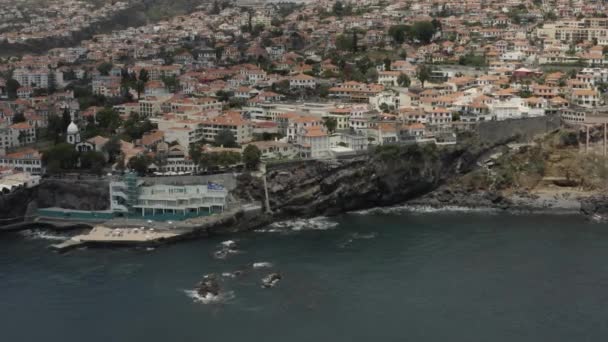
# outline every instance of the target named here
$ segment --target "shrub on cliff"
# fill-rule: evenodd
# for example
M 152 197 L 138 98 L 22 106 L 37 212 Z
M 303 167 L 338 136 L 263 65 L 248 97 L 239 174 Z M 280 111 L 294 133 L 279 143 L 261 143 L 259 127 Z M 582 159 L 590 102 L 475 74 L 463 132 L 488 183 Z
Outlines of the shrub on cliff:
M 75 150 L 73 145 L 66 143 L 61 143 L 51 147 L 43 152 L 42 162 L 47 166 L 47 172 L 52 174 L 55 173 L 59 173 L 63 171 L 72 170 L 76 168 L 78 159 L 78 154 Z
M 244 162 L 248 169 L 253 170 L 257 167 L 260 162 L 262 154 L 262 153 L 257 146 L 249 144 L 245 149 L 244 149 L 242 157 L 243 161 Z

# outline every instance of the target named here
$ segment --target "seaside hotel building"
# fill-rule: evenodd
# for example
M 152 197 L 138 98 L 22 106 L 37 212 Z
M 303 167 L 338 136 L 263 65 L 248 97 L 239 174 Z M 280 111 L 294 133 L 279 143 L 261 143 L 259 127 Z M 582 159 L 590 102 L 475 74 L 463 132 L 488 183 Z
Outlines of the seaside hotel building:
M 223 186 L 212 183 L 201 185 L 173 185 L 157 184 L 145 187 L 136 177 L 127 175 L 124 180 L 110 183 L 111 210 L 118 216 L 125 215 L 155 218 L 166 216 L 187 218 L 207 215 L 222 212 L 226 206 L 227 191 Z

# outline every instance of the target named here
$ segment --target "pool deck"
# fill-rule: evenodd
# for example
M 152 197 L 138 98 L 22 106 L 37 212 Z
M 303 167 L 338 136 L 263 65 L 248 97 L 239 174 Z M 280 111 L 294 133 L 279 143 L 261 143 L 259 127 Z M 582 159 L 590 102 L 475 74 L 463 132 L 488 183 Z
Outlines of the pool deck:
M 153 228 L 132 228 L 114 229 L 102 226 L 96 226 L 91 231 L 86 234 L 74 236 L 73 239 L 84 242 L 115 243 L 142 243 L 175 238 L 181 234 L 167 231 L 158 231 Z
M 260 211 L 260 205 L 245 205 L 225 211 L 219 214 L 189 219 L 182 221 L 154 221 L 135 219 L 116 218 L 93 226 L 88 232 L 75 236 L 68 240 L 50 247 L 59 251 L 65 251 L 83 246 L 95 245 L 118 246 L 154 245 L 199 236 L 207 236 L 212 233 L 217 233 L 217 229 L 224 230 L 243 222 L 247 225 Z
M 90 244 L 123 245 L 152 244 L 172 240 L 182 235 L 177 232 L 163 231 L 159 231 L 152 228 L 111 228 L 103 226 L 96 226 L 87 233 L 75 236 L 66 241 L 51 246 L 51 248 L 58 250 L 63 251 Z

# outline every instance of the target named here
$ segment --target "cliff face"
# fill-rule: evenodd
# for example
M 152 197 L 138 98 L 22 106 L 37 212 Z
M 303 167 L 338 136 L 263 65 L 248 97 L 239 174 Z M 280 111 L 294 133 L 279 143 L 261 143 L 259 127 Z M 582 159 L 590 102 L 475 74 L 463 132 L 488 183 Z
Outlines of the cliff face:
M 59 207 L 68 209 L 87 210 L 104 210 L 109 209 L 109 189 L 107 181 L 75 180 L 57 180 L 53 179 L 43 181 L 37 189 L 37 206 L 41 208 L 48 207 Z
M 432 191 L 447 180 L 460 174 L 468 172 L 474 167 L 477 160 L 486 150 L 461 147 L 438 148 L 433 145 L 389 146 L 379 148 L 373 155 L 351 159 L 332 161 L 317 161 L 304 163 L 283 169 L 270 169 L 267 173 L 267 178 L 271 209 L 279 215 L 289 216 L 294 215 L 328 215 L 374 207 L 399 204 Z M 240 188 L 246 197 L 251 197 L 261 200 L 263 196 L 263 189 L 260 182 L 251 177 L 243 176 L 240 180 Z
M 0 221 L 0 226 L 4 223 L 10 223 L 13 222 L 7 219 L 19 218 L 24 216 L 28 208 L 28 204 L 36 200 L 36 189 L 27 189 L 23 188 L 7 195 L 0 195 L 0 219 L 5 221 Z
M 109 209 L 109 190 L 107 181 L 73 180 L 68 180 L 44 179 L 39 186 L 29 189 L 20 189 L 10 194 L 0 196 L 0 219 L 19 218 L 23 217 L 29 209 L 51 207 L 60 207 L 68 209 L 87 210 L 102 210 Z

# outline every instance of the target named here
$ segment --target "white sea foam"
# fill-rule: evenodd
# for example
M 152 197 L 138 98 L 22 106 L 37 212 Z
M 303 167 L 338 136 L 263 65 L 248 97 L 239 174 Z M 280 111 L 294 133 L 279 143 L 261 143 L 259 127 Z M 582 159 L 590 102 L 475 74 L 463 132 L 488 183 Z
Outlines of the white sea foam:
M 213 257 L 216 259 L 226 259 L 229 255 L 241 253 L 239 252 L 241 251 L 229 249 L 221 249 L 219 250 L 218 250 L 213 253 Z
M 344 248 L 350 245 L 356 240 L 366 240 L 375 238 L 378 234 L 376 232 L 372 232 L 364 234 L 360 233 L 354 233 L 349 235 L 349 237 L 338 245 L 340 248 Z
M 232 240 L 222 241 L 221 245 L 226 248 L 231 248 L 236 247 L 236 242 Z
M 478 207 L 480 208 L 460 206 L 445 206 L 437 207 L 425 205 L 399 205 L 401 206 L 379 207 L 356 211 L 350 212 L 350 214 L 363 215 L 377 215 L 388 214 L 411 213 L 430 213 L 453 212 L 480 212 L 478 213 L 487 212 L 493 212 L 497 210 L 493 208 Z
M 328 218 L 323 216 L 316 217 L 307 219 L 298 219 L 282 221 L 271 224 L 268 228 L 257 230 L 259 232 L 274 232 L 295 231 L 318 230 L 326 230 L 335 228 L 339 223 L 332 221 Z
M 37 239 L 46 240 L 63 241 L 67 240 L 71 237 L 67 235 L 63 235 L 44 230 L 24 230 L 19 233 L 29 239 Z
M 265 268 L 269 268 L 273 267 L 273 264 L 269 262 L 257 262 L 253 263 L 253 269 Z
M 201 296 L 197 291 L 193 290 L 183 290 L 186 295 L 194 300 L 194 302 L 205 304 L 212 304 L 225 303 L 229 301 L 235 297 L 234 291 L 222 292 L 218 295 L 207 294 L 206 296 Z
M 352 238 L 355 239 L 372 239 L 376 237 L 378 233 L 374 232 L 370 232 L 372 233 L 365 233 L 367 234 L 360 233 L 356 233 L 352 234 Z

